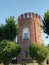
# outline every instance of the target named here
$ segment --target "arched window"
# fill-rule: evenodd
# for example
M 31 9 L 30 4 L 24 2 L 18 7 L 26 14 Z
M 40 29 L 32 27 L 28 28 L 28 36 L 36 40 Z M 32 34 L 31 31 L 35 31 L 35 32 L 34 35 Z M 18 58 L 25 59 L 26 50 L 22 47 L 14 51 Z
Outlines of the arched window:
M 28 26 L 27 28 L 26 26 L 23 30 L 22 35 L 22 39 L 29 39 L 30 38 L 30 34 Z

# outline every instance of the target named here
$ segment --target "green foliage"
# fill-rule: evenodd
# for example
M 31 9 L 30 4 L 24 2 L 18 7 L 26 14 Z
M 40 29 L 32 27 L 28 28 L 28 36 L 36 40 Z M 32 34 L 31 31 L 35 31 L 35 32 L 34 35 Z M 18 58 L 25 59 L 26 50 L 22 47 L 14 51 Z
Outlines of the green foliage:
M 49 34 L 49 9 L 45 14 L 44 12 L 43 23 L 43 30 L 48 36 Z
M 1 25 L 0 28 L 0 35 L 1 33 L 0 37 L 0 41 L 2 41 L 4 39 L 14 41 L 14 40 L 16 37 L 17 34 L 18 36 L 18 24 L 17 26 L 15 19 L 14 21 L 14 17 L 10 16 L 11 17 L 6 19 L 6 24 L 5 25 Z
M 38 61 L 38 63 L 44 62 L 47 58 L 48 56 L 48 52 L 47 48 L 43 45 L 41 45 L 37 43 L 34 43 L 30 45 L 29 50 L 30 55 L 33 59 Z
M 48 52 L 49 52 L 49 43 L 47 46 Z M 48 59 L 49 61 L 49 57 L 48 55 Z M 49 53 L 48 53 L 48 54 L 49 54 Z
M 28 64 L 24 61 L 20 64 L 22 65 L 26 65 Z
M 3 38 L 3 33 L 4 35 L 3 30 L 4 27 L 0 25 L 0 40 L 4 39 Z
M 47 47 L 49 51 L 49 43 L 47 46 Z
M 21 50 L 21 47 L 17 44 L 12 41 L 11 41 L 4 40 L 0 42 L 0 62 L 4 63 L 5 64 L 9 64 L 11 61 L 13 57 L 17 57 Z

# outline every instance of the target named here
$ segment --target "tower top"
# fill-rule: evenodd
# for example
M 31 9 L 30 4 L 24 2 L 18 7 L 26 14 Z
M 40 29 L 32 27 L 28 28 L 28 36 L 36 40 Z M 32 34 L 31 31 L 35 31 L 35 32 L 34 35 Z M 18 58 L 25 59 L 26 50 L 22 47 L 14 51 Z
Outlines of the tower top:
M 22 19 L 31 18 L 36 18 L 41 19 L 41 16 L 36 13 L 29 12 L 27 13 L 21 14 L 18 18 L 18 19 Z

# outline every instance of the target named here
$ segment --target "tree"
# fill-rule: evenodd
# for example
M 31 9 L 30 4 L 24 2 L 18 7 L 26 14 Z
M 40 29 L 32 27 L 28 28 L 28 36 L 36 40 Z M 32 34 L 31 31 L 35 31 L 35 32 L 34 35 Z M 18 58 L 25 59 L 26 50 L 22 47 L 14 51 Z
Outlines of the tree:
M 47 47 L 49 51 L 49 43 L 47 46 Z M 49 56 L 48 59 L 49 61 Z
M 14 40 L 16 37 L 17 34 L 18 36 L 18 25 L 17 25 L 15 20 L 13 16 L 11 16 L 5 20 L 6 22 L 4 26 L 3 23 L 0 27 L 0 32 L 1 36 L 0 37 L 0 41 L 2 41 L 4 39 L 14 41 Z
M 5 31 L 5 27 L 2 23 L 0 26 L 0 41 L 2 41 L 3 40 L 5 36 L 4 31 Z
M 4 40 L 0 42 L 0 62 L 4 63 L 4 65 L 8 65 L 11 61 L 13 57 L 17 57 L 21 50 L 21 47 L 17 44 L 12 41 L 11 41 Z
M 49 43 L 47 46 L 47 47 L 49 51 Z
M 43 22 L 43 30 L 48 36 L 49 34 L 49 9 L 48 11 L 44 13 Z
M 46 60 L 48 56 L 48 52 L 47 48 L 43 45 L 41 45 L 37 43 L 32 43 L 29 48 L 29 52 L 31 57 L 35 60 L 38 60 L 36 61 L 40 64 L 38 65 L 42 65 L 42 63 Z

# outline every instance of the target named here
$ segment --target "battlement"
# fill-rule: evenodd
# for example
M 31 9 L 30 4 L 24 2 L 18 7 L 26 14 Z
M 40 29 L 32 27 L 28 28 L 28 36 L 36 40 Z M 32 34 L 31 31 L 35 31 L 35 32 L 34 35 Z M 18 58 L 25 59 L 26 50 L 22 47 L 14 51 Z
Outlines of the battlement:
M 32 18 L 36 18 L 41 19 L 41 16 L 36 13 L 25 13 L 21 15 L 17 18 L 20 19 Z

